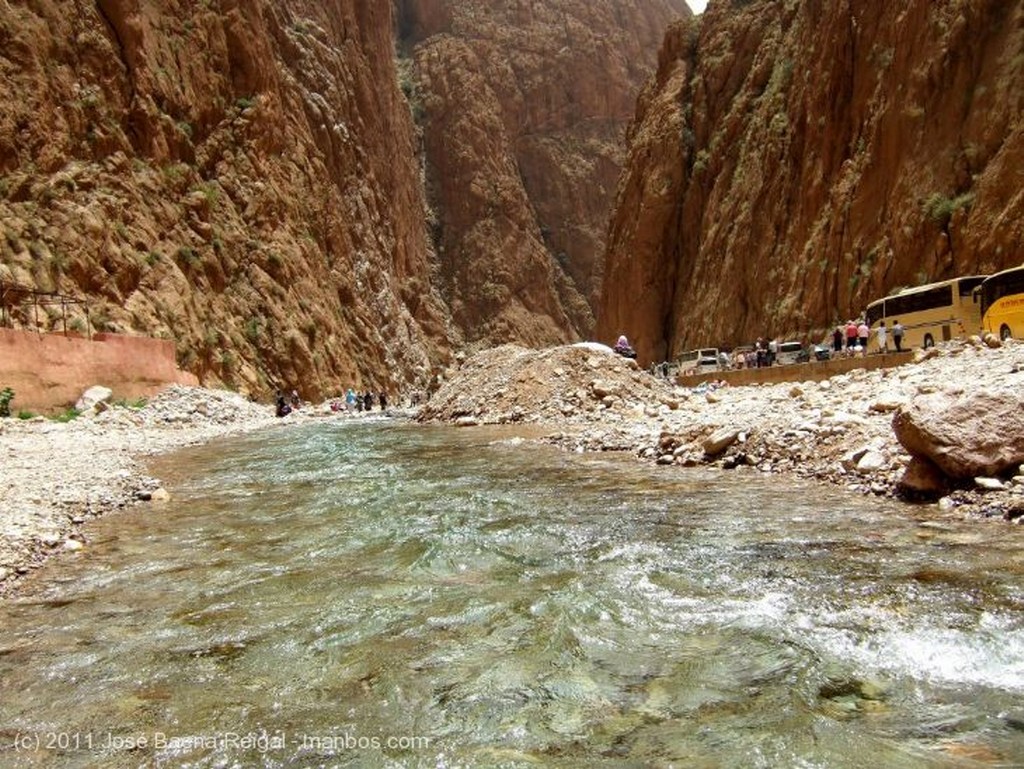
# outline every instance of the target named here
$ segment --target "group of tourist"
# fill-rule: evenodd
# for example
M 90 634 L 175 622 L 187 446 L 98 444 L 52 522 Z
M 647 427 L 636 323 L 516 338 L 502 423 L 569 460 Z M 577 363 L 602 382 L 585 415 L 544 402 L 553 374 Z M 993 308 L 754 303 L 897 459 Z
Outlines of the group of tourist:
M 731 354 L 722 352 L 724 368 L 730 368 L 737 369 L 771 367 L 777 359 L 778 342 L 775 338 L 766 343 L 763 338 L 758 338 L 753 347 L 737 347 Z
M 368 390 L 360 394 L 356 393 L 352 387 L 347 389 L 343 405 L 339 399 L 332 400 L 331 405 L 332 411 L 339 411 L 343 408 L 350 412 L 369 412 L 373 410 L 375 399 L 381 412 L 387 410 L 387 394 L 382 391 L 376 396 Z
M 871 333 L 870 327 L 863 318 L 858 321 L 850 319 L 845 325 L 837 326 L 833 333 L 833 355 L 838 356 L 844 353 L 848 356 L 853 355 L 861 355 L 866 353 Z M 888 337 L 889 331 L 883 319 L 875 331 L 878 352 L 888 352 Z M 892 337 L 896 353 L 902 351 L 902 343 L 904 335 L 904 327 L 897 318 L 892 325 Z
M 338 398 L 332 399 L 330 403 L 331 412 L 339 412 L 343 410 L 350 412 L 371 412 L 376 402 L 381 412 L 386 411 L 388 403 L 387 393 L 382 391 L 376 395 L 368 390 L 362 393 L 358 393 L 352 388 L 347 389 L 344 399 Z M 275 401 L 276 405 L 275 412 L 277 417 L 283 417 L 302 407 L 302 402 L 297 391 L 293 389 L 290 398 L 286 398 L 280 389 L 276 391 Z
M 283 417 L 300 408 L 302 404 L 297 391 L 293 389 L 291 393 L 290 398 L 286 398 L 282 391 L 278 389 L 275 396 L 275 413 L 277 417 Z

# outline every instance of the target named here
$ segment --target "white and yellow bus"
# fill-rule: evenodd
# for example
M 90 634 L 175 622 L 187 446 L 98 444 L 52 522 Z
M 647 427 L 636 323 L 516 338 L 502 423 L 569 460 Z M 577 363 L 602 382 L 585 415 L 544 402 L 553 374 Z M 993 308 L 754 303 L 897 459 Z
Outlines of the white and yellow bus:
M 996 273 L 984 279 L 979 291 L 983 330 L 996 334 L 1002 339 L 1014 338 L 1024 338 L 1024 263 L 1020 266 Z
M 975 290 L 988 276 L 978 275 L 960 277 L 907 289 L 869 304 L 865 312 L 866 321 L 871 330 L 867 352 L 878 352 L 877 329 L 882 321 L 886 325 L 888 350 L 895 351 L 892 330 L 898 320 L 903 327 L 904 333 L 901 345 L 904 350 L 916 347 L 932 347 L 938 342 L 978 333 L 981 329 L 980 297 Z

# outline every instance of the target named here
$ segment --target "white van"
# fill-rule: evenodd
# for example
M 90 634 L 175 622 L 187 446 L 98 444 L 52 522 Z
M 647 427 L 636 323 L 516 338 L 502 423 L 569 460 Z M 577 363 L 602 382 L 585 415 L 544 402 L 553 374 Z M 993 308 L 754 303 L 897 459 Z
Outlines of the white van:
M 806 362 L 807 358 L 803 344 L 798 341 L 789 341 L 779 343 L 776 355 L 776 362 L 780 365 L 786 365 L 801 362 Z
M 678 360 L 678 369 L 680 375 L 698 374 L 716 371 L 720 368 L 719 350 L 715 348 L 702 348 L 682 353 Z

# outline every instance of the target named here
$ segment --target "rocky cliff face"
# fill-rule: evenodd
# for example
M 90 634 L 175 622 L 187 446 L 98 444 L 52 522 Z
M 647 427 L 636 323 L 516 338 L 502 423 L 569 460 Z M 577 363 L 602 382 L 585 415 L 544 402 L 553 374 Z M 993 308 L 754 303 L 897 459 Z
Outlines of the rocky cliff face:
M 0 3 L 0 256 L 0 280 L 88 297 L 89 325 L 94 329 L 151 334 L 176 339 L 179 362 L 209 384 L 225 383 L 256 394 L 283 385 L 315 398 L 346 385 L 393 389 L 421 384 L 449 352 L 446 312 L 430 281 L 429 240 L 409 107 L 398 86 L 393 47 L 394 20 L 390 3 L 353 0 L 99 0 L 94 3 Z M 59 329 L 63 324 L 60 305 L 39 309 L 40 326 Z M 86 329 L 85 307 L 70 307 L 71 328 Z M 14 312 L 13 324 L 36 327 L 32 310 Z
M 652 71 L 658 45 L 671 19 L 692 14 L 681 0 L 400 0 L 399 31 L 409 62 L 405 88 L 420 119 L 432 221 L 442 283 L 455 322 L 471 346 L 510 341 L 536 346 L 570 340 L 591 332 L 599 289 L 608 213 L 623 158 L 622 139 L 625 126 L 634 113 L 636 94 Z
M 662 360 L 694 346 L 747 343 L 759 336 L 793 333 L 815 335 L 898 287 L 1019 264 L 1024 258 L 1024 205 L 1020 170 L 1024 165 L 1024 5 L 996 0 L 914 0 L 904 3 L 805 0 L 713 0 L 704 16 L 674 26 L 663 43 L 657 75 L 642 94 L 611 228 L 597 335 L 628 332 L 645 360 Z

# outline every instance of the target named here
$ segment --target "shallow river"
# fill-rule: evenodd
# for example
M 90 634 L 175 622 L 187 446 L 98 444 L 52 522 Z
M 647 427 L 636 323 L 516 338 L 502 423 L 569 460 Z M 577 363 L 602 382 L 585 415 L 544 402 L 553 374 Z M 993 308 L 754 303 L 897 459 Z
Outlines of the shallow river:
M 0 604 L 0 766 L 125 766 L 980 767 L 1024 765 L 1024 529 L 1003 524 L 929 520 L 935 513 L 747 473 L 664 469 L 613 455 L 570 455 L 487 429 L 428 428 L 380 421 L 286 428 L 176 454 L 152 468 L 172 489 L 172 502 L 117 513 L 90 525 L 90 547 L 50 564 L 17 599 Z

